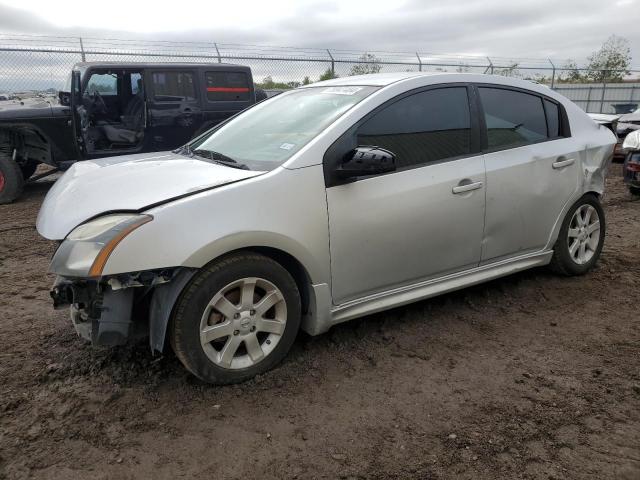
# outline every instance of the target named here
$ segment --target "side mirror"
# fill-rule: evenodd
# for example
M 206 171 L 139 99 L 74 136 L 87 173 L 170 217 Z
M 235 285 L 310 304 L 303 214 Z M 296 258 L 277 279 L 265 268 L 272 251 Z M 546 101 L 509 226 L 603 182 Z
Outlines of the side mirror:
M 70 106 L 71 102 L 71 96 L 69 92 L 65 92 L 59 91 L 58 94 L 59 101 L 61 105 L 66 106 Z
M 346 155 L 343 163 L 339 165 L 335 172 L 337 176 L 344 179 L 370 175 L 388 173 L 396 170 L 395 159 L 395 155 L 391 152 L 383 148 L 372 146 L 359 146 Z
M 640 130 L 636 130 L 627 134 L 623 142 L 622 148 L 626 151 L 640 151 Z

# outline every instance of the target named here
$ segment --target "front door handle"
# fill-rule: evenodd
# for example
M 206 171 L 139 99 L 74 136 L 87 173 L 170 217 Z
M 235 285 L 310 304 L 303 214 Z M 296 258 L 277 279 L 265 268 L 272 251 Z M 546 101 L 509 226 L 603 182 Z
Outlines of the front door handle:
M 556 160 L 551 166 L 555 169 L 559 169 L 570 165 L 574 163 L 575 159 L 572 158 L 568 159 L 563 156 L 559 156 Z
M 472 183 L 468 183 L 460 184 L 452 188 L 452 193 L 455 194 L 459 194 L 467 192 L 481 188 L 483 186 L 483 182 L 474 182 Z

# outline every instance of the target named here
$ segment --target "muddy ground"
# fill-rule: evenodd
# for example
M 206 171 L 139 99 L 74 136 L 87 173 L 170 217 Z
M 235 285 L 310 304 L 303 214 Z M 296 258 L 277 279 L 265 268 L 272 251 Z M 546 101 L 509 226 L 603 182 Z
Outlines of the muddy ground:
M 557 479 L 640 479 L 640 322 L 638 315 L 640 276 L 640 204 L 624 190 L 617 165 L 608 183 L 606 205 L 608 232 L 601 263 L 593 273 L 579 278 L 559 278 L 542 268 L 342 325 L 317 338 L 301 335 L 282 366 L 242 386 L 214 387 L 203 384 L 186 373 L 172 354 L 154 359 L 145 344 L 113 349 L 94 349 L 77 338 L 64 311 L 54 311 L 47 293 L 53 278 L 45 273 L 55 244 L 39 238 L 34 228 L 36 213 L 50 183 L 42 182 L 29 186 L 23 199 L 0 210 L 0 478 L 75 479 L 276 478 Z

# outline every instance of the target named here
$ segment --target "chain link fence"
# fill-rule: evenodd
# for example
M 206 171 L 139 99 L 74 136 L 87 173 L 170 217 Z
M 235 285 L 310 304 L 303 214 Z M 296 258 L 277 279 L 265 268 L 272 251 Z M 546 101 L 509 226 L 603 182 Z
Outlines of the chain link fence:
M 567 70 L 559 67 L 564 62 L 538 59 L 439 55 L 420 52 L 391 52 L 377 51 L 359 52 L 349 50 L 262 46 L 218 43 L 134 40 L 0 34 L 0 95 L 23 97 L 39 94 L 54 94 L 63 87 L 74 64 L 81 61 L 230 63 L 246 65 L 252 68 L 255 83 L 266 89 L 284 89 L 328 78 L 376 72 L 434 71 L 484 73 L 511 76 L 537 81 L 546 84 L 575 102 L 586 111 L 604 113 L 624 113 L 637 109 L 640 104 L 640 69 L 620 72 L 607 71 L 597 75 L 585 68 Z M 586 78 L 614 79 L 606 83 L 589 83 Z

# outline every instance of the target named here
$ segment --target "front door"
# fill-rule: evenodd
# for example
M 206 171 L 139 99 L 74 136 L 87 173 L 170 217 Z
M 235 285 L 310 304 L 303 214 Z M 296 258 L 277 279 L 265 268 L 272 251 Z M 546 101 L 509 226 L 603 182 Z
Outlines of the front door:
M 150 85 L 149 104 L 149 118 L 147 134 L 152 136 L 155 150 L 170 150 L 187 143 L 194 135 L 202 123 L 202 111 L 195 70 L 153 70 L 147 76 Z
M 536 95 L 515 90 L 492 87 L 479 87 L 479 97 L 482 103 L 486 128 L 487 150 L 485 157 L 487 176 L 485 234 L 482 259 L 483 264 L 542 250 L 547 244 L 553 229 L 563 208 L 578 189 L 579 153 L 572 138 L 565 138 L 560 104 Z
M 328 185 L 327 194 L 330 233 L 332 296 L 336 304 L 397 287 L 475 267 L 480 263 L 485 203 L 484 193 L 485 175 L 483 157 L 476 154 L 479 149 L 472 126 L 467 89 L 463 86 L 423 90 L 387 103 L 346 134 L 350 139 L 336 143 L 354 146 L 375 145 L 395 153 L 397 171 L 389 174 L 361 178 L 346 184 Z

